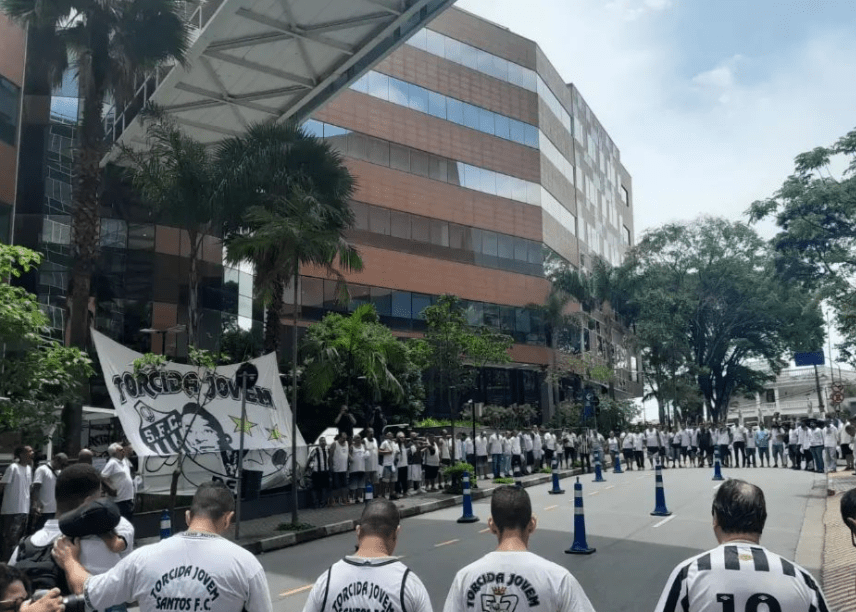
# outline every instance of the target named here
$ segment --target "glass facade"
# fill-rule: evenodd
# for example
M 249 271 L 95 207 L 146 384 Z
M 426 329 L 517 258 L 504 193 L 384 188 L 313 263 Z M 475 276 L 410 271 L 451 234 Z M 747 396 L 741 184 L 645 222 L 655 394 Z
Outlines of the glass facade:
M 0 141 L 15 147 L 17 134 L 18 120 L 18 115 L 20 100 L 20 88 L 4 77 L 0 75 Z

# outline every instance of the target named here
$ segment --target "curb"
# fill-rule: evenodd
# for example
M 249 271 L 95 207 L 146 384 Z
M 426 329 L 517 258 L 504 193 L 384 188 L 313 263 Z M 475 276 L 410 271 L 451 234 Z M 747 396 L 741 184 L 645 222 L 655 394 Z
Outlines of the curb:
M 347 520 L 302 531 L 282 534 L 239 543 L 245 549 L 256 555 L 285 548 L 354 530 L 357 523 L 355 520 Z M 405 518 L 425 514 L 439 510 L 461 505 L 463 500 L 463 495 L 453 495 L 442 499 L 428 501 L 417 505 L 400 508 L 400 517 Z M 552 474 L 539 474 L 526 481 L 518 481 L 523 488 L 527 488 L 552 482 Z M 474 501 L 490 497 L 495 489 L 500 485 L 494 485 L 490 482 L 491 487 L 472 490 L 471 496 Z M 572 470 L 566 470 L 559 472 L 559 479 L 570 478 L 584 473 L 580 467 Z

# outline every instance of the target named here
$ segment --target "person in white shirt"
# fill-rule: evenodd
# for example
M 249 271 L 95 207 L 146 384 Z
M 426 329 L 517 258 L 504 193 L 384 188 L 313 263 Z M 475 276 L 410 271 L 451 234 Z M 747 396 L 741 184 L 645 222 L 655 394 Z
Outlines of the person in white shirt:
M 397 471 L 395 463 L 395 458 L 398 451 L 398 447 L 391 431 L 387 431 L 385 438 L 378 449 L 380 464 L 381 462 L 382 472 L 380 488 L 378 494 L 379 499 L 385 496 L 391 499 L 397 499 L 395 492 L 395 484 L 397 480 Z
M 507 430 L 502 439 L 503 456 L 501 472 L 503 477 L 509 477 L 511 474 L 511 457 L 512 453 L 511 442 L 511 432 Z
M 625 469 L 629 470 L 633 470 L 633 466 L 635 455 L 634 447 L 636 435 L 629 431 L 621 433 L 621 438 L 622 452 L 624 457 Z
M 843 457 L 846 463 L 845 470 L 851 470 L 854 468 L 853 453 L 851 446 L 853 442 L 854 435 L 853 437 L 854 430 L 853 426 L 849 424 L 845 424 L 842 428 L 839 429 L 839 438 L 842 458 Z
M 38 517 L 33 527 L 34 532 L 41 529 L 48 520 L 54 518 L 56 514 L 55 485 L 58 476 L 68 463 L 68 459 L 66 453 L 56 453 L 49 463 L 42 464 L 35 470 L 31 490 L 32 507 Z
M 635 434 L 634 445 L 634 456 L 636 460 L 636 466 L 638 470 L 644 470 L 645 464 L 645 446 L 646 440 L 644 432 L 640 426 Z
M 533 447 L 533 454 L 535 462 L 535 469 L 540 470 L 543 466 L 543 443 L 541 435 L 537 427 L 533 427 L 532 433 Z
M 613 465 L 615 465 L 618 456 L 619 450 L 619 441 L 616 436 L 614 431 L 610 431 L 609 436 L 607 440 L 607 448 L 609 453 L 612 460 Z
M 365 489 L 368 452 L 362 442 L 362 437 L 358 434 L 354 434 L 349 450 L 348 477 L 349 501 L 353 501 L 353 503 L 361 503 Z
M 808 435 L 810 450 L 814 464 L 814 471 L 818 473 L 825 473 L 823 456 L 824 452 L 824 433 L 820 423 L 813 419 L 809 425 L 809 431 Z
M 344 432 L 340 432 L 337 437 L 334 443 L 330 445 L 330 460 L 332 484 L 331 486 L 332 492 L 330 503 L 331 506 L 335 506 L 337 502 L 341 505 L 345 505 L 348 499 L 348 472 L 350 452 L 348 441 L 348 435 Z
M 802 458 L 805 462 L 805 467 L 802 469 L 809 470 L 810 464 L 814 470 L 814 457 L 811 448 L 811 431 L 807 420 L 803 420 L 800 424 L 798 431 L 799 443 L 800 451 Z
M 648 457 L 650 464 L 650 468 L 654 470 L 656 458 L 659 452 L 660 441 L 659 432 L 656 425 L 645 429 L 645 438 Z
M 317 579 L 303 608 L 303 612 L 333 612 L 367 610 L 382 610 L 386 612 L 432 612 L 430 598 L 421 580 L 394 555 L 401 529 L 399 509 L 392 502 L 385 500 L 375 500 L 365 507 L 356 529 L 358 546 L 356 552 L 336 562 Z
M 435 441 L 435 437 L 431 434 L 427 434 L 427 444 L 424 449 L 424 459 L 425 475 L 426 491 L 437 491 L 437 479 L 440 467 L 440 452 Z
M 544 445 L 544 452 L 545 460 L 551 468 L 556 448 L 556 440 L 554 435 L 551 432 L 547 431 L 542 433 L 542 437 Z
M 577 438 L 576 434 L 572 430 L 568 434 L 568 443 L 569 445 L 566 451 L 570 456 L 570 466 L 572 469 L 575 465 L 577 460 Z
M 488 449 L 486 432 L 482 431 L 479 435 L 478 433 L 475 440 L 476 458 L 476 469 L 479 476 L 484 478 L 488 478 Z
M 514 477 L 520 476 L 521 470 L 521 461 L 522 449 L 519 435 L 513 431 L 509 439 L 511 456 L 511 471 Z
M 366 482 L 372 484 L 374 489 L 377 490 L 380 479 L 380 471 L 378 449 L 378 443 L 374 436 L 374 429 L 368 428 L 363 431 L 363 445 L 367 451 L 366 468 Z
M 477 470 L 477 460 L 476 456 L 475 443 L 470 435 L 462 434 L 463 440 L 463 449 L 466 462 L 473 466 Z M 477 479 L 477 474 L 473 472 L 472 477 Z
M 89 574 L 103 574 L 115 566 L 132 552 L 134 543 L 134 526 L 122 516 L 118 523 L 113 529 L 101 534 L 86 536 L 79 540 L 80 562 Z M 97 469 L 87 464 L 75 464 L 64 469 L 56 479 L 55 494 L 57 517 L 74 511 L 81 507 L 101 498 L 102 479 Z M 45 526 L 23 541 L 23 546 L 16 549 L 9 560 L 9 564 L 19 567 L 26 572 L 29 559 L 27 550 L 50 546 L 62 536 L 57 518 L 46 521 Z M 41 583 L 37 586 L 42 589 L 58 585 Z
M 498 544 L 496 549 L 462 569 L 457 573 L 447 595 L 443 612 L 469 612 L 473 610 L 519 612 L 532 611 L 555 612 L 593 612 L 593 607 L 582 587 L 568 570 L 529 551 L 528 545 L 531 534 L 535 531 L 537 522 L 532 513 L 531 501 L 525 489 L 514 486 L 502 486 L 495 490 L 491 499 L 491 513 L 487 527 L 497 536 Z
M 500 433 L 495 431 L 490 437 L 488 441 L 488 451 L 491 457 L 493 477 L 498 479 L 500 476 L 500 471 L 502 467 L 503 447 L 503 437 Z
M 788 449 L 791 465 L 791 469 L 796 470 L 801 469 L 801 464 L 802 448 L 801 450 L 802 431 L 801 427 L 798 427 L 793 424 L 789 424 L 786 426 L 788 445 Z
M 206 481 L 197 490 L 186 516 L 188 530 L 154 544 L 137 549 L 104 574 L 91 576 L 81 563 L 81 546 L 63 536 L 54 546 L 54 558 L 64 570 L 73 592 L 84 595 L 89 609 L 103 610 L 126 601 L 137 601 L 141 612 L 175 612 L 198 609 L 207 612 L 271 612 L 272 606 L 265 570 L 253 554 L 221 536 L 229 529 L 234 516 L 234 500 L 231 492 L 223 483 Z
M 0 489 L 3 493 L 2 505 L 0 505 L 0 537 L 0 559 L 8 559 L 13 549 L 24 535 L 31 506 L 32 465 L 34 454 L 33 449 L 29 446 L 20 446 L 14 449 L 15 462 L 9 465 L 0 480 Z
M 754 429 L 753 427 L 748 427 L 746 430 L 745 451 L 746 455 L 746 467 L 757 467 L 756 458 L 756 452 L 757 446 Z
M 533 472 L 535 463 L 534 454 L 534 449 L 533 440 L 531 432 L 525 432 L 520 434 L 523 445 L 523 449 L 527 474 L 531 474 Z
M 713 531 L 720 546 L 678 564 L 668 580 L 655 609 L 656 612 L 711 612 L 757 610 L 803 612 L 828 610 L 822 591 L 810 574 L 801 567 L 761 546 L 760 541 L 767 516 L 764 495 L 760 488 L 737 479 L 729 479 L 718 488 L 713 503 Z
M 130 521 L 133 519 L 134 501 L 134 485 L 128 466 L 123 462 L 124 456 L 124 447 L 119 443 L 113 443 L 108 448 L 109 459 L 100 474 L 116 492 L 116 497 L 112 499 L 119 508 L 123 517 Z
M 824 444 L 824 460 L 828 472 L 837 472 L 837 453 L 839 441 L 838 430 L 831 420 L 827 420 L 826 426 L 823 428 Z
M 687 463 L 687 460 L 690 455 L 691 441 L 692 435 L 692 431 L 688 426 L 679 430 L 680 442 L 681 465 L 685 467 Z
M 745 427 L 741 424 L 739 424 L 732 429 L 732 442 L 734 450 L 735 459 L 735 463 L 734 467 L 748 467 L 748 460 L 745 452 L 747 431 Z

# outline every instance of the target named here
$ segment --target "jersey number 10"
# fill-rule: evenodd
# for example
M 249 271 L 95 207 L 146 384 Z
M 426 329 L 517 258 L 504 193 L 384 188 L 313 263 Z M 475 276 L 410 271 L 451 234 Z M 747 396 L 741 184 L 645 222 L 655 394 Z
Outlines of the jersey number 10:
M 782 609 L 777 599 L 771 595 L 762 593 L 757 593 L 748 598 L 745 607 L 745 612 L 758 612 L 759 606 L 763 604 L 769 612 L 782 612 Z M 723 612 L 736 612 L 735 598 L 733 594 L 717 594 L 716 600 L 723 605 Z

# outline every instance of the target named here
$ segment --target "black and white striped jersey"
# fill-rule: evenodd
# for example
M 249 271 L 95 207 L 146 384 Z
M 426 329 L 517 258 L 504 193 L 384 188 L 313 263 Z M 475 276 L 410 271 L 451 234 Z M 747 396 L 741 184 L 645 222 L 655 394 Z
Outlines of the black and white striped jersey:
M 670 576 L 658 603 L 656 612 L 829 612 L 822 593 L 814 579 L 805 569 L 759 545 L 740 542 L 729 542 L 679 564 Z

